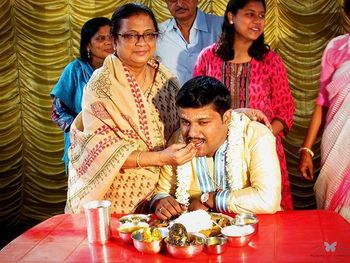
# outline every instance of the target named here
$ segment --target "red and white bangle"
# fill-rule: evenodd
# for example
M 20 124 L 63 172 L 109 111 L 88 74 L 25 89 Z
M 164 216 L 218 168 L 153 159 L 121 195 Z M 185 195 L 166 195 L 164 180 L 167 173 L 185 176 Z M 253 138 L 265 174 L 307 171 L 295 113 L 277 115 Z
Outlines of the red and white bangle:
M 298 151 L 300 154 L 301 151 L 305 151 L 309 153 L 312 158 L 314 157 L 314 153 L 310 148 L 306 147 L 301 147 L 301 149 L 300 147 Z

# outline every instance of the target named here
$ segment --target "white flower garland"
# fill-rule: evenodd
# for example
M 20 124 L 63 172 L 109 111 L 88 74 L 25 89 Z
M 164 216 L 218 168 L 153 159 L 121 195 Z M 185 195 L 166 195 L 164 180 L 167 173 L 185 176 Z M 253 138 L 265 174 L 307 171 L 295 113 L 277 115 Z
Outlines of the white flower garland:
M 243 183 L 241 179 L 241 175 L 243 167 L 243 160 L 241 154 L 244 149 L 243 140 L 244 140 L 243 136 L 244 128 L 244 120 L 242 120 L 243 115 L 232 112 L 232 117 L 231 121 L 229 125 L 228 136 L 228 143 L 226 155 L 226 166 L 228 184 L 231 191 L 234 191 L 243 188 Z
M 189 191 L 192 179 L 192 172 L 191 161 L 188 162 L 178 167 L 177 168 L 177 187 L 175 195 L 177 201 L 182 204 L 188 206 L 189 204 L 189 197 L 190 199 Z
M 241 114 L 236 113 L 232 111 L 232 117 L 229 125 L 228 134 L 228 144 L 226 152 L 226 166 L 228 185 L 230 191 L 234 191 L 243 187 L 243 183 L 241 179 L 241 175 L 243 167 L 243 162 L 241 154 L 244 149 L 243 140 L 244 142 L 243 134 L 245 125 Z M 175 196 L 177 201 L 180 203 L 188 206 L 190 197 L 189 193 L 190 187 L 192 180 L 192 170 L 191 161 L 177 167 L 177 186 Z

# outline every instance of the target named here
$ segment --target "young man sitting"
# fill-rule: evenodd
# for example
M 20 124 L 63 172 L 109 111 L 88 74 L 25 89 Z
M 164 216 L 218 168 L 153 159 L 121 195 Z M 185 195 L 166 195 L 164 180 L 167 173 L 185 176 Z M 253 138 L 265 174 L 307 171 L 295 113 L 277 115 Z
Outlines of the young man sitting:
M 275 138 L 268 128 L 262 124 L 251 120 L 243 114 L 231 111 L 231 96 L 226 87 L 219 81 L 213 78 L 205 76 L 200 76 L 187 81 L 179 91 L 176 98 L 180 119 L 180 131 L 174 135 L 174 143 L 179 142 L 191 143 L 196 149 L 196 157 L 189 162 L 176 168 L 175 176 L 164 176 L 160 178 L 152 203 L 156 215 L 161 219 L 166 220 L 187 210 L 191 211 L 201 209 L 222 212 L 241 213 L 245 212 L 260 213 L 273 213 L 280 210 L 281 192 L 281 177 L 279 163 L 276 152 Z

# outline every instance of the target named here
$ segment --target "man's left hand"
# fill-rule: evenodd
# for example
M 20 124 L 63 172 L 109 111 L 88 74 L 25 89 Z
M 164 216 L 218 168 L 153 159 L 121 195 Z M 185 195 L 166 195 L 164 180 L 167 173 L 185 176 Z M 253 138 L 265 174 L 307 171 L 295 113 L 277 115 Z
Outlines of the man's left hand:
M 202 209 L 206 211 L 210 210 L 214 210 L 215 208 L 215 200 L 216 192 L 211 192 L 210 191 L 208 200 L 203 204 L 200 199 L 200 197 L 195 199 L 192 199 L 189 206 L 189 211 L 193 211 L 195 210 Z
M 193 211 L 201 209 L 207 211 L 209 210 L 209 208 L 203 204 L 201 203 L 199 199 L 193 199 L 190 203 L 190 204 L 188 208 L 189 211 Z

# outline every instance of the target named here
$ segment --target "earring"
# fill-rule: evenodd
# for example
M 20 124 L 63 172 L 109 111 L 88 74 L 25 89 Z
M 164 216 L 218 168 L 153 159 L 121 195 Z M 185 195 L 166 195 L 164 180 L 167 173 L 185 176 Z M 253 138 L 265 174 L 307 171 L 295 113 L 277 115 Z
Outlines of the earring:
M 89 49 L 87 49 L 87 55 L 90 60 L 91 57 L 91 50 Z
M 230 19 L 229 24 L 231 24 L 232 26 L 233 22 L 232 19 L 231 21 Z

